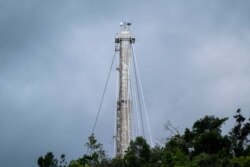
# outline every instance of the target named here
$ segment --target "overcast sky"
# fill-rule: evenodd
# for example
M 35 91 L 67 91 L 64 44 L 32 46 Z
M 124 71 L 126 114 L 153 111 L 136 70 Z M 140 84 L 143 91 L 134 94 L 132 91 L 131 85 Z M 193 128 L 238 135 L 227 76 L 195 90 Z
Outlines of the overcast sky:
M 250 0 L 194 0 L 122 1 L 112 0 L 108 1 L 80 0 L 0 0 L 0 166 L 7 167 L 35 167 L 37 163 L 37 158 L 49 151 L 53 151 L 56 157 L 65 152 L 67 160 L 76 159 L 85 153 L 84 144 L 91 132 L 109 68 L 114 51 L 114 35 L 120 31 L 119 24 L 121 20 L 132 22 L 131 31 L 136 36 L 135 50 L 140 70 L 141 78 L 153 136 L 154 142 L 160 142 L 170 134 L 164 130 L 164 123 L 168 120 L 182 132 L 187 127 L 191 127 L 194 121 L 206 115 L 215 115 L 219 117 L 231 117 L 224 127 L 225 132 L 233 126 L 232 116 L 238 108 L 242 108 L 243 113 L 249 117 L 250 103 Z M 109 154 L 112 156 L 114 123 L 116 74 L 113 70 L 96 130 L 96 135 L 99 141 L 103 143 Z

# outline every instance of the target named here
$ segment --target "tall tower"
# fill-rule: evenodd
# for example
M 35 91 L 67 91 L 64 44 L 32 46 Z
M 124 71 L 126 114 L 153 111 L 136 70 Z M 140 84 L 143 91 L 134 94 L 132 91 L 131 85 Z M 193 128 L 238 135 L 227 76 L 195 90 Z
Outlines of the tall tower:
M 121 32 L 116 36 L 115 40 L 116 46 L 116 50 L 119 51 L 119 67 L 117 68 L 119 72 L 119 93 L 118 98 L 117 105 L 116 132 L 116 156 L 119 157 L 123 157 L 131 139 L 131 100 L 129 96 L 129 76 L 130 78 L 129 71 L 129 65 L 130 63 L 132 43 L 134 43 L 135 39 L 130 32 L 129 28 L 130 28 L 131 23 L 121 22 L 120 27 L 121 25 Z

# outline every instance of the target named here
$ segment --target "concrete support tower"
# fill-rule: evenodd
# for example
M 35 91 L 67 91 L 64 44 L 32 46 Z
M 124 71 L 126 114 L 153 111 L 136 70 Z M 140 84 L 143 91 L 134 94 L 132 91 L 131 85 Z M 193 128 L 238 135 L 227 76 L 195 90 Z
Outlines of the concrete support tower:
M 119 67 L 117 68 L 119 72 L 119 92 L 117 104 L 117 108 L 116 129 L 116 156 L 119 157 L 123 157 L 131 139 L 131 100 L 129 94 L 130 90 L 129 85 L 129 69 L 131 54 L 132 43 L 134 43 L 135 39 L 132 35 L 129 30 L 131 23 L 121 22 L 120 27 L 121 25 L 121 32 L 117 35 L 115 39 L 116 47 L 116 51 L 119 51 Z

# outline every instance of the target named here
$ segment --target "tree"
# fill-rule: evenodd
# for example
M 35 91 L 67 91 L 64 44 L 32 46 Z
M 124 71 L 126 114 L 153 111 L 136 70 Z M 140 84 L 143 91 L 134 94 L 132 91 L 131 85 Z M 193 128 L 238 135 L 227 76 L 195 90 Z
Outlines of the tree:
M 197 135 L 202 134 L 206 132 L 215 131 L 213 132 L 221 133 L 221 127 L 224 122 L 228 120 L 228 118 L 227 117 L 220 119 L 214 116 L 205 116 L 205 117 L 201 119 L 196 121 L 193 125 L 192 129 L 193 133 Z
M 70 161 L 69 166 L 67 167 L 102 167 L 109 166 L 109 161 L 106 157 L 106 155 L 102 144 L 98 142 L 93 133 L 88 138 L 88 140 L 85 146 L 87 147 L 87 153 L 82 156 L 82 157 L 75 160 Z
M 161 145 L 156 145 L 155 147 L 151 148 L 150 161 L 150 166 L 154 167 L 158 167 L 160 166 L 162 162 L 163 152 L 163 147 L 159 146 Z
M 186 154 L 188 154 L 189 150 L 188 149 L 187 144 L 185 140 L 184 136 L 178 135 L 176 135 L 174 136 L 169 139 L 168 140 L 166 143 L 165 148 L 171 151 L 174 151 L 178 149 L 179 150 Z
M 129 145 L 125 155 L 124 157 L 125 161 L 129 167 L 139 167 L 149 163 L 150 157 L 150 147 L 146 141 L 143 137 L 138 137 L 133 141 L 131 141 Z
M 249 143 L 250 127 L 250 119 L 246 119 L 241 113 L 239 108 L 234 116 L 236 123 L 229 133 L 228 135 L 221 135 L 221 126 L 227 121 L 227 117 L 221 119 L 214 116 L 206 116 L 194 122 L 194 123 L 191 129 L 186 128 L 184 134 L 180 134 L 177 127 L 176 129 L 169 121 L 165 126 L 166 129 L 171 132 L 172 137 L 168 138 L 164 146 L 157 145 L 153 148 L 151 148 L 143 137 L 138 137 L 134 140 L 130 142 L 124 157 L 118 157 L 111 159 L 107 158 L 103 149 L 103 145 L 97 141 L 94 134 L 90 135 L 86 144 L 87 149 L 87 153 L 75 160 L 70 161 L 68 166 L 63 153 L 58 161 L 51 152 L 49 152 L 43 156 L 40 156 L 37 161 L 39 167 L 119 167 L 194 167 L 198 166 L 207 167 L 242 167 L 246 167 L 250 166 L 250 147 Z
M 60 156 L 59 167 L 67 167 L 67 163 L 65 159 L 66 155 L 65 157 L 65 154 L 63 154 Z
M 204 152 L 210 154 L 215 154 L 219 152 L 223 149 L 224 145 L 223 141 L 224 141 L 222 136 L 216 132 L 212 131 L 203 133 L 198 137 L 196 137 L 196 141 L 194 142 L 194 146 L 195 154 L 198 154 Z
M 79 160 L 73 160 L 71 161 L 70 162 L 68 167 L 84 167 Z
M 169 150 L 165 150 L 163 154 L 162 160 L 161 167 L 174 167 L 175 164 L 174 161 L 173 157 L 170 151 Z
M 193 166 L 210 167 L 239 167 L 238 164 L 235 163 L 230 160 L 231 159 L 226 158 L 222 158 L 220 157 L 216 154 L 214 154 L 210 155 L 205 153 L 202 153 L 198 155 L 194 158 L 193 162 Z
M 222 136 L 221 133 L 221 127 L 224 122 L 229 119 L 227 117 L 222 119 L 212 116 L 205 116 L 205 117 L 196 121 L 193 125 L 192 130 L 188 129 L 185 130 L 184 137 L 186 144 L 189 149 L 193 148 L 192 154 L 193 152 L 195 156 L 203 152 L 210 154 L 214 154 L 219 152 L 223 150 L 229 150 L 228 142 L 227 137 Z
M 111 161 L 109 166 L 112 167 L 126 167 L 127 166 L 123 158 L 119 157 L 115 157 L 117 158 L 113 158 Z
M 89 155 L 84 154 L 84 159 L 88 161 L 89 159 L 91 162 L 91 164 L 96 165 L 100 163 L 105 160 L 106 156 L 105 157 L 105 152 L 103 148 L 103 145 L 97 141 L 97 140 L 94 135 L 95 134 L 91 134 L 88 139 L 88 142 L 86 144 L 87 149 L 89 153 Z M 87 163 L 88 165 L 88 162 Z
M 232 145 L 231 149 L 233 153 L 236 157 L 242 156 L 248 154 L 248 150 L 249 144 L 248 136 L 250 135 L 250 119 L 249 117 L 248 122 L 245 122 L 246 118 L 241 114 L 241 109 L 239 109 L 236 111 L 236 115 L 234 115 L 234 116 L 236 123 L 236 124 L 232 129 L 229 134 L 230 140 L 231 138 Z
M 107 166 L 109 162 L 107 158 L 106 157 L 104 149 L 102 144 L 98 142 L 94 135 L 95 134 L 91 134 L 88 138 L 88 140 L 85 146 L 87 147 L 87 153 L 82 156 L 82 157 L 77 159 L 70 162 L 69 167 L 73 167 L 92 166 L 96 167 L 103 166 Z
M 239 165 L 236 167 L 240 166 L 238 167 L 249 167 L 250 165 L 250 156 L 242 156 L 240 157 L 234 157 L 232 160 L 234 163 L 235 164 Z
M 44 157 L 42 156 L 39 157 L 37 161 L 37 162 L 39 166 L 40 167 L 57 167 L 58 163 L 58 160 L 54 158 L 54 156 L 52 152 L 48 152 Z
M 161 167 L 184 166 L 182 167 L 187 166 L 187 167 L 192 166 L 192 162 L 190 161 L 190 157 L 189 152 L 187 147 L 186 142 L 183 135 L 176 135 L 167 140 L 165 147 L 163 151 L 163 154 Z

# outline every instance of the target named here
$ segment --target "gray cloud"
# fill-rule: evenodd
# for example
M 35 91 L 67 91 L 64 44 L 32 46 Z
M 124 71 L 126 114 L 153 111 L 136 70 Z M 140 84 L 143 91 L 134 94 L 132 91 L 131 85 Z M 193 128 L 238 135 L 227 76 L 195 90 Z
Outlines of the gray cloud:
M 154 140 L 158 141 L 169 135 L 164 129 L 163 125 L 168 119 L 183 132 L 183 127 L 191 127 L 193 121 L 207 114 L 213 114 L 219 116 L 232 116 L 236 109 L 241 107 L 248 116 L 250 93 L 250 70 L 249 45 L 250 39 L 249 8 L 250 2 L 242 0 L 238 2 L 232 1 L 160 1 L 154 2 L 146 1 L 140 2 L 128 1 L 124 2 L 112 1 L 107 2 L 87 1 L 17 1 L 1 0 L 0 5 L 0 129 L 1 134 L 0 151 L 0 166 L 36 166 L 37 157 L 51 150 L 57 155 L 64 153 L 71 159 L 81 156 L 84 152 L 84 144 L 91 131 L 98 107 L 109 66 L 114 50 L 114 38 L 119 29 L 119 23 L 122 19 L 131 21 L 133 24 L 131 28 L 136 37 L 135 51 L 139 62 L 141 76 L 153 134 Z M 112 141 L 115 105 L 115 85 L 116 73 L 114 69 L 95 134 L 112 155 Z M 225 131 L 229 130 L 233 123 L 230 119 L 225 127 Z

